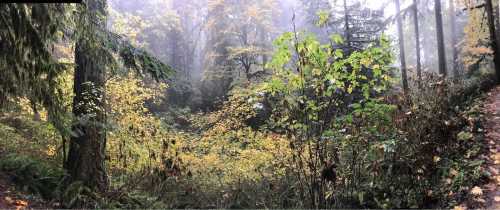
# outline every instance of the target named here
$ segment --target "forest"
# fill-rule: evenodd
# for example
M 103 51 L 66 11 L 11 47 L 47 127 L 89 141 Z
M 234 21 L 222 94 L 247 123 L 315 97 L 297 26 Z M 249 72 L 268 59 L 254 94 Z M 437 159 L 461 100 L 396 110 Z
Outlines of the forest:
M 0 209 L 371 209 L 409 208 L 414 209 L 500 209 L 500 1 L 487 0 L 112 0 L 83 0 L 78 3 L 0 3 Z

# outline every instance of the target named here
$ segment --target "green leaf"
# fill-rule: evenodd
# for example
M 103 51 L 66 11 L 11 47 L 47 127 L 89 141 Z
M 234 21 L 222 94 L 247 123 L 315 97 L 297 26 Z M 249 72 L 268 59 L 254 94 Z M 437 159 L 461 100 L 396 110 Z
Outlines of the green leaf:
M 332 34 L 330 38 L 334 43 L 339 44 L 343 44 L 344 42 L 344 41 L 341 35 L 337 34 L 333 34 L 333 36 Z

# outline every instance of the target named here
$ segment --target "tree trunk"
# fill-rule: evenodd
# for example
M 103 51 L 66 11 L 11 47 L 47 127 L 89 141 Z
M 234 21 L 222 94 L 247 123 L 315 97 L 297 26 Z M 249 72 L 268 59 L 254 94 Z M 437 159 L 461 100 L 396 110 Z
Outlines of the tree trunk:
M 70 182 L 74 182 L 79 181 L 92 189 L 102 192 L 106 191 L 108 187 L 108 182 L 105 165 L 106 129 L 105 131 L 106 118 L 104 106 L 105 104 L 105 81 L 106 61 L 101 54 L 103 45 L 98 42 L 100 38 L 97 34 L 97 30 L 105 30 L 106 22 L 106 0 L 86 0 L 83 4 L 87 7 L 84 13 L 88 17 L 87 21 L 79 25 L 80 35 L 75 48 L 75 60 L 76 64 L 74 80 L 74 86 L 73 113 L 76 118 L 75 123 L 72 129 L 74 133 L 70 140 L 70 145 L 68 157 L 65 166 L 70 175 Z
M 419 84 L 422 80 L 422 76 L 421 57 L 421 52 L 420 37 L 420 33 L 418 17 L 418 4 L 417 0 L 413 0 L 413 18 L 415 34 L 416 48 L 416 64 L 418 80 Z
M 260 46 L 262 49 L 262 50 L 266 51 L 267 49 L 266 42 L 267 44 L 267 34 L 266 30 L 260 27 L 259 26 L 260 36 Z M 262 64 L 262 71 L 265 71 L 265 66 L 268 62 L 268 57 L 266 53 L 267 52 L 265 52 L 261 54 Z
M 493 9 L 496 15 L 496 29 L 495 27 L 496 31 L 497 43 L 499 43 L 500 41 L 500 0 L 499 0 L 498 5 L 497 7 Z
M 350 35 L 351 37 L 349 22 L 350 22 L 349 17 L 349 11 L 347 5 L 347 1 L 345 0 L 343 1 L 344 11 L 344 37 L 346 45 L 345 53 L 348 55 L 351 53 L 351 40 Z
M 494 57 L 495 70 L 497 78 L 497 82 L 500 82 L 500 55 L 499 53 L 497 40 L 495 28 L 495 21 L 493 13 L 493 9 L 492 0 L 485 0 L 485 8 L 486 10 L 490 36 L 491 47 L 493 51 Z
M 439 70 L 439 74 L 440 74 L 445 77 L 447 76 L 446 61 L 445 49 L 444 40 L 443 28 L 442 17 L 441 0 L 434 0 L 435 6 L 436 29 L 437 33 L 437 40 L 438 54 Z
M 458 60 L 457 41 L 457 37 L 456 32 L 457 34 L 456 25 L 456 17 L 455 0 L 450 0 L 449 3 L 449 15 L 450 21 L 451 33 L 452 55 L 452 69 L 455 77 L 459 76 L 458 65 Z
M 396 8 L 397 16 L 397 25 L 398 33 L 399 45 L 400 57 L 401 67 L 402 79 L 403 89 L 405 93 L 405 95 L 408 91 L 407 68 L 406 70 L 405 48 L 404 45 L 404 37 L 403 33 L 402 18 L 400 12 L 400 4 L 399 0 L 394 0 Z

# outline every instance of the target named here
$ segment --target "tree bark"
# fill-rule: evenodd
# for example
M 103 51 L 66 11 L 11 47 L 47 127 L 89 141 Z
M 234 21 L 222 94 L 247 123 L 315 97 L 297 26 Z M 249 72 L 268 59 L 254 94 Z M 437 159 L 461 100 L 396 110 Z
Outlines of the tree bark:
M 494 17 L 492 0 L 485 0 L 485 8 L 486 10 L 490 36 L 490 40 L 492 51 L 493 49 L 494 58 L 495 70 L 497 78 L 497 82 L 500 82 L 500 55 L 499 53 L 497 40 L 495 28 L 495 21 Z
M 74 182 L 79 181 L 92 189 L 102 192 L 106 191 L 108 187 L 108 180 L 105 168 L 106 124 L 105 106 L 105 81 L 106 61 L 101 54 L 103 44 L 99 42 L 98 30 L 105 30 L 106 22 L 106 0 L 84 0 L 83 6 L 87 7 L 83 10 L 87 18 L 79 27 L 80 33 L 75 50 L 75 59 L 76 65 L 74 79 L 74 86 L 73 113 L 76 119 L 72 128 L 73 134 L 70 140 L 70 145 L 68 157 L 65 166 L 70 175 L 70 182 Z
M 403 33 L 402 18 L 400 12 L 400 4 L 399 0 L 394 0 L 396 8 L 397 16 L 397 22 L 398 36 L 399 42 L 400 60 L 401 64 L 402 82 L 404 92 L 407 93 L 408 91 L 407 68 L 406 70 L 405 48 L 404 45 L 404 37 Z
M 420 83 L 422 80 L 422 76 L 421 57 L 421 52 L 420 37 L 420 33 L 418 17 L 418 4 L 417 0 L 413 0 L 413 18 L 415 34 L 416 48 L 416 63 L 418 82 Z
M 457 44 L 457 40 L 456 31 L 457 33 L 456 26 L 456 19 L 455 17 L 456 13 L 455 4 L 455 0 L 450 0 L 449 3 L 449 15 L 450 21 L 451 33 L 452 55 L 452 69 L 455 77 L 459 76 L 458 65 L 458 57 Z
M 440 74 L 445 77 L 447 76 L 446 61 L 445 48 L 444 41 L 443 26 L 442 17 L 441 0 L 434 0 L 435 6 L 436 29 L 437 33 L 437 40 L 438 54 L 439 70 L 439 74 Z

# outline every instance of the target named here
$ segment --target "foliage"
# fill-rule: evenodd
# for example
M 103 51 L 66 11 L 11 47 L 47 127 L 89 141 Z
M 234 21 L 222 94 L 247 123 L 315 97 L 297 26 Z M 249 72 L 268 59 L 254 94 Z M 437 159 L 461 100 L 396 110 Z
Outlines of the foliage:
M 75 37 L 99 46 L 100 50 L 83 52 L 91 57 L 108 59 L 112 64 L 104 86 L 99 88 L 88 83 L 88 108 L 106 112 L 105 130 L 107 139 L 106 168 L 110 175 L 111 187 L 107 192 L 97 193 L 80 181 L 61 186 L 66 174 L 58 166 L 65 158 L 65 140 L 47 120 L 54 120 L 48 99 L 64 113 L 69 111 L 73 104 L 73 72 L 68 68 L 75 58 L 71 41 L 54 45 L 64 58 L 58 61 L 46 52 L 54 43 L 62 23 L 52 18 L 67 16 L 59 5 L 0 5 L 0 25 L 7 29 L 0 31 L 0 51 L 15 55 L 0 57 L 0 65 L 9 71 L 0 80 L 0 100 L 6 99 L 15 106 L 2 109 L 0 120 L 0 170 L 6 173 L 25 189 L 57 201 L 65 208 L 420 208 L 451 207 L 465 200 L 479 202 L 476 195 L 482 192 L 478 186 L 487 179 L 481 154 L 486 152 L 482 141 L 484 134 L 479 94 L 492 86 L 491 75 L 478 75 L 482 71 L 476 71 L 467 79 L 446 79 L 430 74 L 424 74 L 424 82 L 411 86 L 409 94 L 402 95 L 394 84 L 394 59 L 389 41 L 386 37 L 347 49 L 353 40 L 339 35 L 317 36 L 301 32 L 285 33 L 276 39 L 272 60 L 267 60 L 271 47 L 267 44 L 275 32 L 276 0 L 209 0 L 205 10 L 197 8 L 204 3 L 155 0 L 140 5 L 140 9 L 129 14 L 113 13 L 113 28 L 117 34 L 95 29 L 91 21 L 102 18 L 106 14 L 87 14 L 84 5 L 66 8 L 77 13 L 77 25 L 90 27 L 76 31 Z M 189 73 L 196 49 L 196 36 L 189 31 L 204 28 L 205 32 L 197 38 L 206 36 L 206 73 L 200 94 L 207 100 L 200 106 L 205 112 L 196 113 L 163 96 L 168 87 L 163 83 L 153 82 L 173 77 L 173 70 L 161 61 L 172 61 L 172 66 L 183 68 L 175 74 L 176 86 L 183 93 L 191 92 Z M 470 12 L 463 49 L 467 62 L 474 63 L 490 53 L 486 46 L 487 41 L 479 24 L 482 20 L 480 9 Z M 339 31 L 337 22 L 343 17 L 330 11 L 331 1 L 305 1 L 307 12 L 319 16 L 316 26 Z M 365 27 L 384 25 L 374 16 L 353 28 L 349 32 L 363 34 Z M 105 91 L 105 106 L 97 107 L 92 104 L 95 90 Z M 46 106 L 39 121 L 31 120 L 35 112 L 32 105 L 40 103 Z M 344 16 L 363 19 L 362 11 L 346 9 Z M 70 116 L 59 117 L 56 125 L 69 128 Z M 155 53 L 159 59 L 140 49 L 136 45 Z M 44 21 L 49 21 L 48 30 L 39 25 Z M 325 3 L 325 10 L 318 10 L 318 2 Z M 200 9 L 190 16 L 182 12 Z M 14 26 L 17 20 L 28 28 Z M 19 41 L 19 49 L 9 49 Z M 45 11 L 48 15 L 40 15 L 38 10 Z M 142 77 L 146 72 L 152 77 Z M 237 75 L 242 70 L 246 75 Z
M 264 67 L 272 47 L 268 44 L 272 34 L 275 30 L 272 19 L 276 11 L 277 2 L 273 0 L 255 1 L 257 0 L 208 0 L 208 13 L 207 22 L 205 26 L 208 34 L 207 44 L 208 48 L 205 57 L 205 69 L 202 81 L 203 83 L 201 90 L 203 98 L 203 104 L 209 105 L 213 109 L 218 102 L 226 100 L 229 92 L 234 87 L 239 85 L 244 86 L 250 81 L 259 79 L 259 75 L 263 74 L 265 70 L 259 67 Z M 227 13 L 231 13 L 230 18 L 226 18 Z
M 7 96 L 24 96 L 30 99 L 34 104 L 41 103 L 47 108 L 51 115 L 51 120 L 62 133 L 68 130 L 61 124 L 64 112 L 60 105 L 61 97 L 60 90 L 57 82 L 57 78 L 65 69 L 64 65 L 57 62 L 52 55 L 50 50 L 56 40 L 60 38 L 60 31 L 64 30 L 65 24 L 70 23 L 69 11 L 71 11 L 71 6 L 67 6 L 58 4 L 49 5 L 41 4 L 32 5 L 18 4 L 2 4 L 0 7 L 0 14 L 1 18 L 0 25 L 2 29 L 0 33 L 0 67 L 3 71 L 0 80 L 0 100 L 5 101 Z
M 0 130 L 1 139 L 0 143 L 1 149 L 5 154 L 15 153 L 45 160 L 52 163 L 62 163 L 63 158 L 61 152 L 61 138 L 56 128 L 52 125 L 50 123 L 33 121 L 29 118 L 33 115 L 23 115 L 19 116 L 14 112 L 4 114 L 0 119 Z
M 109 167 L 114 170 L 138 171 L 151 164 L 152 152 L 161 147 L 162 142 L 167 134 L 161 127 L 161 121 L 153 116 L 144 105 L 145 101 L 150 100 L 156 100 L 166 87 L 161 85 L 155 89 L 146 87 L 139 79 L 135 78 L 132 73 L 125 77 L 116 77 L 108 81 L 107 86 L 107 99 L 110 111 L 108 115 L 111 128 L 108 137 L 108 155 L 110 160 Z
M 252 97 L 251 91 L 238 90 L 233 92 L 230 98 L 219 110 L 207 115 L 196 114 L 190 117 L 193 127 L 198 128 L 201 134 L 190 134 L 174 130 L 164 131 L 163 144 L 157 147 L 152 147 L 153 153 L 160 157 L 160 164 L 153 162 L 154 173 L 146 173 L 148 178 L 142 181 L 145 187 L 156 194 L 172 208 L 197 208 L 220 207 L 233 208 L 237 206 L 245 207 L 256 207 L 273 206 L 278 207 L 276 198 L 271 196 L 274 192 L 270 186 L 279 187 L 287 182 L 281 178 L 285 171 L 286 157 L 289 153 L 288 145 L 283 136 L 263 131 L 257 131 L 248 126 L 248 120 L 255 116 L 254 104 L 247 103 Z M 260 200 L 255 204 L 254 199 Z M 269 196 L 262 195 L 267 192 Z
M 340 165 L 339 154 L 345 152 L 338 143 L 346 145 L 350 148 L 357 148 L 354 142 L 349 143 L 349 138 L 336 138 L 335 134 L 340 130 L 336 126 L 341 116 L 347 114 L 345 122 L 351 122 L 355 116 L 361 117 L 363 115 L 350 115 L 362 113 L 388 113 L 391 109 L 375 98 L 389 86 L 391 69 L 389 65 L 392 60 L 392 55 L 387 40 L 381 39 L 377 46 L 372 46 L 362 51 L 356 51 L 345 57 L 342 49 L 332 49 L 332 45 L 322 45 L 311 34 L 299 39 L 297 33 L 287 33 L 278 38 L 275 43 L 277 51 L 268 66 L 274 70 L 273 76 L 261 86 L 261 90 L 269 94 L 272 102 L 272 115 L 269 123 L 270 129 L 282 133 L 288 137 L 292 149 L 293 171 L 300 183 L 298 188 L 303 200 L 312 202 L 301 204 L 312 207 L 328 207 L 332 198 L 330 192 L 333 186 L 329 185 L 329 181 L 336 182 L 334 165 Z M 332 36 L 332 41 L 342 42 L 338 36 Z M 351 161 L 357 161 L 354 156 Z M 374 133 L 378 128 L 374 126 Z M 327 172 L 331 177 L 326 177 Z
M 485 56 L 490 55 L 493 53 L 489 46 L 489 36 L 488 27 L 485 20 L 484 13 L 481 9 L 472 9 L 475 5 L 473 1 L 464 1 L 465 6 L 471 9 L 468 9 L 469 14 L 468 23 L 464 29 L 465 35 L 463 42 L 462 51 L 463 55 L 463 61 L 466 66 L 470 66 L 475 65 L 483 60 Z

